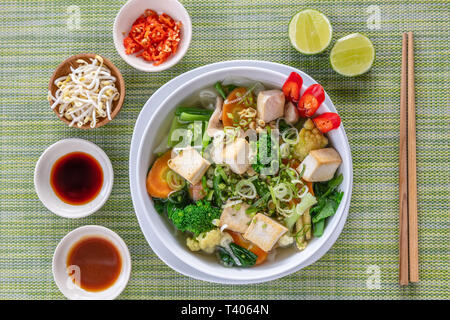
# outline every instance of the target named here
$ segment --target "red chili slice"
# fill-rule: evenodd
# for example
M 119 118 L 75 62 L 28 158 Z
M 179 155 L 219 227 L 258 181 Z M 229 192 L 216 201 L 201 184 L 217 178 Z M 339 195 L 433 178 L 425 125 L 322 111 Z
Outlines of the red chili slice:
M 142 15 L 137 19 L 136 20 L 132 25 L 133 26 L 138 24 L 145 23 L 146 20 L 144 15 Z
M 297 106 L 301 117 L 312 117 L 325 99 L 325 95 L 323 87 L 319 84 L 314 84 L 309 86 L 304 93 L 301 98 Z
M 123 42 L 125 49 L 126 54 L 132 54 L 137 52 L 141 50 L 143 48 L 131 38 L 130 37 L 126 37 L 123 41 Z
M 296 103 L 299 101 L 300 95 L 300 91 L 302 87 L 303 81 L 302 77 L 297 73 L 296 72 L 292 72 L 284 84 L 282 88 L 282 90 L 285 96 L 288 101 L 292 101 Z
M 152 62 L 155 66 L 160 64 L 167 60 L 171 54 L 176 52 L 180 41 L 181 21 L 176 21 L 170 16 L 164 13 L 159 15 L 153 10 L 147 9 L 133 24 L 127 38 L 125 38 L 123 42 L 126 54 L 138 53 L 137 56 Z
M 326 133 L 339 127 L 341 123 L 341 120 L 338 114 L 330 112 L 328 112 L 320 115 L 314 118 L 313 121 L 315 125 L 322 133 Z
M 159 16 L 159 21 L 164 24 L 165 24 L 171 28 L 173 28 L 175 24 L 174 20 L 168 15 L 164 13 Z

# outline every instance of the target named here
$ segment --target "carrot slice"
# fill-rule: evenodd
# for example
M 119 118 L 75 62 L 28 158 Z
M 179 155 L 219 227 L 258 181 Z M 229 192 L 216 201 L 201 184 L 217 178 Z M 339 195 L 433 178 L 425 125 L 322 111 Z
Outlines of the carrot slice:
M 307 187 L 310 194 L 314 196 L 313 183 L 308 181 L 304 181 Z
M 156 160 L 150 170 L 147 176 L 146 185 L 147 191 L 150 196 L 157 198 L 167 198 L 169 194 L 173 191 L 168 184 L 166 180 L 167 173 L 170 169 L 167 163 L 171 158 L 171 150 L 170 150 Z
M 260 248 L 256 245 L 249 241 L 243 238 L 241 234 L 239 233 L 234 232 L 230 231 L 226 231 L 232 236 L 234 243 L 254 253 L 254 254 L 258 256 L 255 265 L 258 265 L 264 262 L 267 258 L 268 253 Z
M 240 118 L 239 112 L 248 107 L 242 102 L 241 97 L 243 97 L 247 91 L 247 89 L 243 87 L 238 87 L 231 92 L 228 96 L 223 106 L 222 121 L 224 126 L 232 126 L 235 124 L 239 124 Z

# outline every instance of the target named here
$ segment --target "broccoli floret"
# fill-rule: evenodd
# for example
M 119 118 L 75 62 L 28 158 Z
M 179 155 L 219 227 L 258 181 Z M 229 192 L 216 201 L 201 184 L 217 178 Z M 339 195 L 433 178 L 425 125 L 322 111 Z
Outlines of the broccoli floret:
M 168 216 L 172 221 L 177 229 L 184 232 L 188 231 L 192 233 L 197 236 L 203 232 L 211 231 L 215 226 L 211 223 L 215 219 L 219 219 L 221 212 L 220 208 L 213 207 L 210 203 L 206 201 L 201 200 L 193 204 L 187 206 L 181 209 L 177 209 L 172 211 L 173 212 L 168 212 Z

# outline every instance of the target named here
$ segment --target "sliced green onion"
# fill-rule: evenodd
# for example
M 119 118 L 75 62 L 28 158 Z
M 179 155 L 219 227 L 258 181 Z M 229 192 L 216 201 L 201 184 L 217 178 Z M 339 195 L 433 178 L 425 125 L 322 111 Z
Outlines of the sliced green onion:
M 218 166 L 216 166 L 214 173 L 215 176 L 220 176 L 226 183 L 230 183 L 229 182 L 228 176 L 225 173 L 222 167 Z
M 303 165 L 302 168 L 301 172 L 299 173 L 299 177 L 302 177 L 304 173 L 305 169 L 305 165 Z
M 239 121 L 239 125 L 242 126 L 246 126 L 248 123 L 248 121 L 244 119 L 242 119 Z
M 185 185 L 185 180 L 179 175 L 173 171 L 171 170 L 167 171 L 166 180 L 169 186 L 172 190 L 178 190 L 182 189 Z
M 249 199 L 253 199 L 257 196 L 257 192 L 255 187 L 253 183 L 247 180 L 242 180 L 238 182 L 236 186 L 236 193 L 242 197 Z
M 200 115 L 212 115 L 213 111 L 213 110 L 206 109 L 195 107 L 187 107 L 179 106 L 181 107 L 177 107 L 175 113 L 176 116 L 180 116 L 182 113 L 186 113 Z
M 295 207 L 295 205 L 293 205 L 289 208 L 287 208 L 277 207 L 277 212 L 286 217 L 294 213 Z
M 242 200 L 236 200 L 234 201 L 230 201 L 226 203 L 223 206 L 222 204 L 222 209 L 223 209 L 234 206 L 238 204 L 242 203 Z
M 302 199 L 303 198 L 308 194 L 309 190 L 307 186 L 305 184 L 300 190 L 298 193 L 298 197 Z
M 282 145 L 281 143 L 280 150 L 280 154 L 283 159 L 285 159 L 289 157 L 290 151 L 290 147 L 288 143 L 283 143 Z
M 281 183 L 272 188 L 276 197 L 280 200 L 286 202 L 288 202 L 293 199 L 292 198 L 293 195 L 291 190 L 286 183 Z
M 270 192 L 268 192 L 265 194 L 255 202 L 253 204 L 248 210 L 251 208 L 255 208 L 258 212 L 258 208 L 262 207 L 266 202 L 269 198 L 270 196 Z
M 245 213 L 250 216 L 252 217 L 256 213 L 260 210 L 256 207 L 250 206 L 252 207 L 247 208 Z
M 207 183 L 207 179 L 206 176 L 203 176 L 202 179 L 202 187 L 204 191 L 207 191 L 208 189 Z
M 192 113 L 182 112 L 179 117 L 180 121 L 187 121 L 191 122 L 196 121 L 207 121 L 210 119 L 211 115 L 197 114 Z
M 287 129 L 281 134 L 283 141 L 291 145 L 296 145 L 299 139 L 299 135 L 298 130 L 294 127 L 290 127 L 292 128 Z
M 207 201 L 212 201 L 214 193 L 214 190 L 210 190 L 207 195 L 206 198 Z
M 294 169 L 290 167 L 286 169 L 285 169 L 288 174 L 290 177 L 298 180 L 300 177 L 298 172 Z
M 214 86 L 214 87 L 219 94 L 221 95 L 224 100 L 226 99 L 226 95 L 220 82 L 217 82 Z
M 267 204 L 268 209 L 272 211 L 275 211 L 277 208 L 273 201 L 271 200 L 269 200 Z

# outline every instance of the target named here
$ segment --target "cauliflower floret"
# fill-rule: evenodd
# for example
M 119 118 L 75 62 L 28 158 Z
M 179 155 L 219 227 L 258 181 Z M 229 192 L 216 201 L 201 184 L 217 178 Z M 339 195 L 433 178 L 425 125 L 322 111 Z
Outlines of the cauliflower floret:
M 189 236 L 186 240 L 186 244 L 188 248 L 192 251 L 200 251 L 201 249 L 198 241 L 197 240 L 190 237 Z
M 299 140 L 297 144 L 293 148 L 293 153 L 294 157 L 301 161 L 303 161 L 312 149 L 313 150 L 320 149 L 325 147 L 328 143 L 328 139 L 316 128 L 312 120 L 308 119 L 304 124 L 303 128 L 299 131 Z
M 222 235 L 222 237 L 220 241 L 220 246 L 224 247 L 228 247 L 233 241 L 233 239 L 231 235 L 227 232 L 223 232 Z
M 218 246 L 219 245 L 222 238 L 222 232 L 218 229 L 214 229 L 206 233 L 200 235 L 196 238 L 198 241 L 200 249 L 209 254 L 213 253 L 217 245 Z
M 294 239 L 293 237 L 288 235 L 289 234 L 284 234 L 278 241 L 278 245 L 281 247 L 286 247 L 292 245 L 294 243 Z
M 201 250 L 208 254 L 212 254 L 218 245 L 225 247 L 229 245 L 233 240 L 230 234 L 226 232 L 221 232 L 219 228 L 217 228 L 205 233 L 200 234 L 198 237 L 194 238 L 190 237 L 186 239 L 186 244 L 188 248 L 192 251 L 199 251 Z

